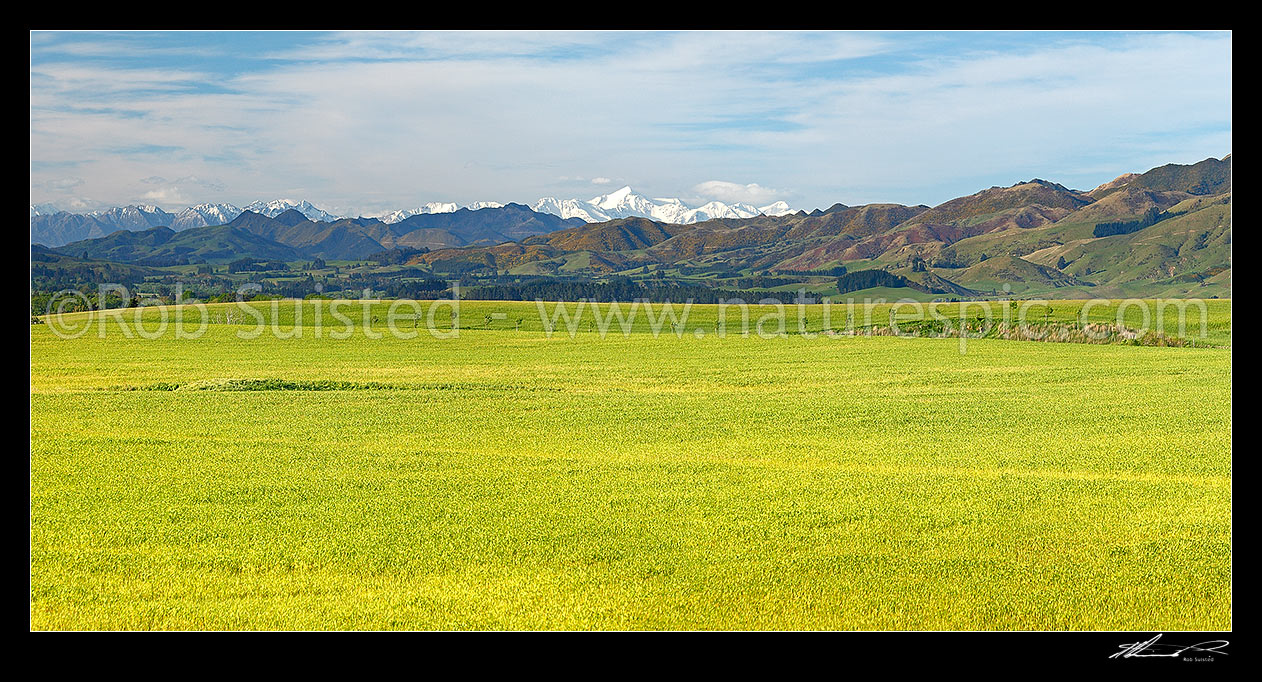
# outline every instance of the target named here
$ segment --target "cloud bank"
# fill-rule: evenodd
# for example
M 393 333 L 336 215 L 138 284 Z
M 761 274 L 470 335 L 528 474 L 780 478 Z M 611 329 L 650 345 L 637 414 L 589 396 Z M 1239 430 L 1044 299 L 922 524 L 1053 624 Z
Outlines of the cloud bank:
M 1226 154 L 1231 144 L 1231 37 L 1229 33 L 1062 34 L 679 32 L 289 34 L 291 33 L 31 33 L 31 202 L 159 203 L 170 210 L 185 203 L 299 196 L 332 211 L 353 214 L 415 206 L 428 201 L 528 201 L 546 195 L 583 197 L 610 175 L 650 196 L 677 196 L 689 191 L 715 199 L 756 203 L 787 198 L 799 209 L 878 201 L 933 204 L 986 186 L 1042 177 L 1085 189 L 1125 172 Z M 215 178 L 214 183 L 145 183 L 152 178 Z

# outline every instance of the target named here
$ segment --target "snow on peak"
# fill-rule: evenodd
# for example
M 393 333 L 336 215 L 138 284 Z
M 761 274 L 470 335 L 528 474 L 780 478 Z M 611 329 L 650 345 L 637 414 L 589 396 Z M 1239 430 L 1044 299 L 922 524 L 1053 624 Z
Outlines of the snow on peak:
M 634 193 L 630 186 L 625 186 L 617 191 L 591 199 L 587 203 L 612 218 L 635 217 L 652 217 L 654 208 L 658 205 L 655 201 Z
M 288 210 L 296 210 L 309 219 L 315 221 L 331 222 L 341 219 L 342 217 L 322 210 L 314 206 L 305 200 L 299 201 L 288 199 L 276 199 L 268 202 L 256 201 L 246 206 L 244 211 L 250 211 L 274 218 Z
M 51 215 L 62 211 L 55 204 L 49 203 L 44 203 L 40 204 L 34 204 L 30 205 L 30 216 L 33 217 L 43 215 Z
M 133 215 L 138 214 L 146 215 L 155 214 L 162 214 L 166 213 L 156 206 L 150 205 L 134 205 L 121 206 L 102 210 L 92 211 L 87 215 L 98 216 L 115 216 L 129 214 Z
M 556 215 L 564 219 L 577 217 L 587 222 L 601 222 L 610 219 L 608 215 L 590 203 L 576 199 L 561 200 L 554 197 L 544 197 L 533 203 L 530 207 L 534 212 Z
M 168 225 L 174 216 L 155 206 L 147 205 L 129 205 L 121 207 L 115 207 L 103 210 L 94 211 L 87 214 L 102 224 L 114 230 L 145 230 L 155 227 Z
M 588 202 L 602 209 L 615 209 L 631 200 L 632 196 L 636 198 L 630 186 L 625 186 L 609 194 L 596 197 Z
M 531 207 L 536 212 L 550 213 L 565 218 L 577 217 L 589 222 L 598 222 L 627 217 L 643 217 L 662 222 L 682 224 L 688 224 L 717 218 L 736 219 L 754 217 L 760 215 L 783 215 L 793 212 L 785 201 L 779 201 L 762 208 L 742 203 L 726 204 L 719 201 L 713 201 L 697 207 L 691 206 L 676 198 L 649 198 L 636 194 L 630 186 L 626 186 L 609 194 L 598 196 L 586 201 L 548 197 L 536 201 Z
M 170 227 L 177 231 L 191 228 L 227 224 L 237 217 L 242 213 L 242 209 L 228 203 L 204 203 L 189 207 L 178 213 L 172 221 Z
M 787 202 L 780 200 L 756 210 L 767 216 L 777 216 L 786 215 L 794 212 Z
M 714 219 L 742 219 L 760 215 L 777 216 L 794 213 L 786 201 L 777 201 L 760 208 L 749 204 L 712 201 L 696 207 L 674 197 L 646 197 L 635 192 L 629 185 L 615 191 L 586 200 L 543 197 L 530 205 L 531 210 L 558 216 L 565 219 L 578 218 L 586 222 L 601 222 L 620 218 L 641 217 L 668 223 L 687 224 Z M 146 229 L 153 226 L 168 225 L 176 230 L 227 224 L 245 211 L 252 211 L 273 218 L 289 210 L 297 210 L 312 221 L 334 222 L 344 217 L 319 209 L 307 201 L 281 198 L 268 201 L 256 201 L 242 208 L 226 203 L 201 203 L 172 214 L 152 205 L 133 205 L 94 211 L 88 214 L 106 224 L 127 229 Z M 429 202 L 414 208 L 391 211 L 370 215 L 389 225 L 416 215 L 454 212 L 464 208 L 471 210 L 502 208 L 505 204 L 493 201 L 479 201 L 463 206 L 454 202 Z M 51 204 L 30 205 L 31 217 L 56 213 L 58 208 Z
M 416 208 L 392 211 L 375 216 L 384 223 L 393 224 L 416 215 L 451 213 L 459 210 L 460 206 L 453 202 L 428 202 Z

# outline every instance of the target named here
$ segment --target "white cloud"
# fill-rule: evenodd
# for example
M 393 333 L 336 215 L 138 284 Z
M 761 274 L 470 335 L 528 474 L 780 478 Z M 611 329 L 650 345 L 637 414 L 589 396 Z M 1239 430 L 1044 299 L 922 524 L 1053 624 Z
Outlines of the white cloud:
M 605 177 L 596 177 L 591 179 L 591 184 L 609 184 L 613 182 L 613 180 L 609 178 Z
M 189 196 L 184 194 L 178 187 L 170 186 L 147 191 L 140 198 L 147 202 L 167 207 L 185 207 L 194 203 L 198 203 Z
M 336 34 L 263 59 L 251 68 L 216 74 L 209 61 L 194 68 L 169 68 L 162 53 L 130 68 L 55 52 L 52 62 L 38 61 L 41 43 L 33 38 L 30 113 L 31 186 L 35 202 L 48 193 L 67 163 L 83 181 L 81 192 L 120 203 L 157 190 L 169 196 L 243 204 L 260 197 L 295 196 L 322 206 L 400 208 L 432 200 L 530 201 L 556 192 L 560 173 L 598 168 L 652 196 L 673 196 L 690 187 L 709 198 L 760 205 L 791 194 L 760 185 L 699 178 L 757 178 L 775 187 L 791 187 L 794 206 L 824 206 L 868 201 L 934 202 L 1035 176 L 1087 187 L 1129 171 L 1230 152 L 1231 34 L 1109 34 L 1107 42 L 1088 34 L 1079 40 L 1032 39 L 1019 50 L 975 49 L 954 34 L 659 32 Z M 138 178 L 217 178 L 211 185 L 165 180 L 156 186 Z
M 759 206 L 769 204 L 787 195 L 785 191 L 760 186 L 756 183 L 746 184 L 715 180 L 711 180 L 696 185 L 692 190 L 697 194 L 708 199 L 718 200 L 727 203 L 744 203 Z
M 49 191 L 61 193 L 67 192 L 83 185 L 85 181 L 79 177 L 59 177 L 55 178 L 51 178 L 40 183 L 40 187 Z

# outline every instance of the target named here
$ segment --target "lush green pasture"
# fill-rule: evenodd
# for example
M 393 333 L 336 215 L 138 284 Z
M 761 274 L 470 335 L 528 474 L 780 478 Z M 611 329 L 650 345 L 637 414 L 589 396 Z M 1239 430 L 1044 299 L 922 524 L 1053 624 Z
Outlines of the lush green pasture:
M 544 334 L 533 303 L 463 302 L 459 338 L 369 336 L 360 328 L 345 340 L 314 332 L 314 303 L 305 306 L 301 335 L 242 339 L 255 322 L 209 324 L 197 339 L 124 337 L 116 323 L 74 339 L 58 339 L 47 324 L 31 326 L 31 622 L 33 629 L 352 628 L 1226 629 L 1231 627 L 1230 352 L 1221 348 L 1161 348 L 970 339 L 963 355 L 957 339 L 716 334 L 717 311 L 694 305 L 692 322 L 675 333 Z M 1212 336 L 1230 345 L 1229 302 L 1211 302 Z M 390 303 L 376 303 L 367 314 L 381 332 Z M 294 325 L 293 303 L 281 303 L 279 329 Z M 1052 315 L 1070 315 L 1081 302 L 1055 301 Z
M 551 331 L 555 335 L 584 334 L 615 336 L 625 332 L 683 336 L 761 336 L 811 334 L 832 330 L 840 333 L 921 320 L 984 321 L 988 327 L 1003 322 L 1037 324 L 1121 323 L 1129 327 L 1197 338 L 1198 345 L 1230 346 L 1231 334 L 1231 300 L 1026 300 L 938 303 L 891 297 L 832 297 L 830 304 L 736 305 L 708 305 L 620 303 L 615 311 L 610 304 L 463 300 L 456 309 L 450 301 L 304 301 L 300 307 L 293 300 L 116 309 L 94 314 L 74 313 L 63 316 L 67 330 L 96 337 L 117 338 L 198 333 L 199 329 L 234 323 L 242 335 L 339 337 L 383 334 L 449 336 L 454 310 L 460 330 Z

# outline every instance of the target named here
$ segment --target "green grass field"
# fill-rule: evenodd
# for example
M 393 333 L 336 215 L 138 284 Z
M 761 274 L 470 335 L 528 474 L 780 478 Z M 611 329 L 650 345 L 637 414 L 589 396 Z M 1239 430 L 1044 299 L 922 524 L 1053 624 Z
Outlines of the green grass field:
M 72 339 L 57 338 L 47 324 L 31 327 L 31 625 L 33 629 L 716 629 L 1211 630 L 1231 628 L 1231 358 L 1229 301 L 1210 301 L 1209 348 L 1166 348 L 970 339 L 962 355 L 958 339 L 715 335 L 715 309 L 699 305 L 680 334 L 616 333 L 543 334 L 534 303 L 463 302 L 458 339 L 313 335 L 313 303 L 305 303 L 301 336 L 240 339 L 243 326 L 216 321 L 197 339 L 124 337 L 116 325 Z M 1071 320 L 1082 302 L 1055 301 L 1051 315 Z M 278 306 L 285 327 L 297 317 L 288 301 Z M 823 328 L 821 311 L 811 308 L 807 328 Z M 382 320 L 389 303 L 376 303 L 370 315 Z

